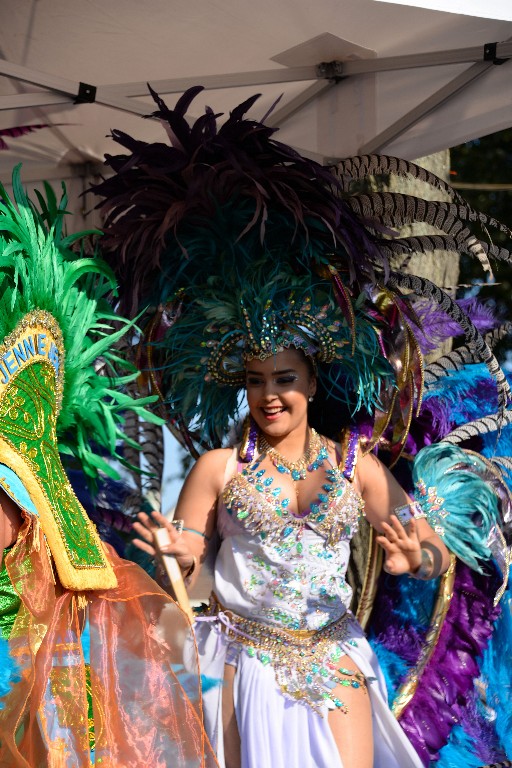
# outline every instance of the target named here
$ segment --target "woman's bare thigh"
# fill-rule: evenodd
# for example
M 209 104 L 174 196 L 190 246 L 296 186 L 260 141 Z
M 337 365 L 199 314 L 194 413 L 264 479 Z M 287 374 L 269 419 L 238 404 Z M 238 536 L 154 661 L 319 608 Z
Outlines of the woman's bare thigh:
M 241 755 L 240 738 L 234 705 L 234 699 L 233 690 L 236 667 L 226 664 L 224 667 L 224 683 L 222 691 L 222 714 L 225 764 L 226 768 L 241 768 Z
M 329 725 L 342 760 L 343 768 L 373 768 L 373 741 L 371 703 L 365 683 L 357 687 L 340 685 L 335 688 L 331 695 L 339 699 L 344 704 L 344 708 L 332 711 L 328 714 Z M 343 656 L 338 663 L 338 667 L 358 673 L 358 666 L 347 656 Z M 354 680 L 356 678 L 341 673 L 340 677 L 348 681 Z
M 343 768 L 373 768 L 373 741 L 371 707 L 366 685 L 356 687 L 338 685 L 331 694 L 341 700 L 346 707 L 346 711 L 336 710 L 329 713 L 328 718 L 330 727 L 343 763 Z M 236 668 L 231 665 L 224 665 L 224 684 L 222 694 L 222 710 L 225 764 L 227 768 L 241 768 L 240 736 L 236 719 L 233 690 Z M 358 668 L 349 657 L 343 656 L 338 663 L 340 667 L 358 673 Z M 340 676 L 349 681 L 354 678 L 342 675 Z

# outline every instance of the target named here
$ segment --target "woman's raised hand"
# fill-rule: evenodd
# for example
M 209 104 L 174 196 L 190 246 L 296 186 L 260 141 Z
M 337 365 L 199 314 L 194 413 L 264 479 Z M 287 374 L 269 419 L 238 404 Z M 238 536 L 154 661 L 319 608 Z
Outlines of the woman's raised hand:
M 140 538 L 136 538 L 132 541 L 138 548 L 154 557 L 158 555 L 155 544 L 154 533 L 160 528 L 165 528 L 169 537 L 169 543 L 164 545 L 161 544 L 158 548 L 160 554 L 171 555 L 175 557 L 181 569 L 186 570 L 192 567 L 194 563 L 194 557 L 180 533 L 173 524 L 160 513 L 153 511 L 150 516 L 142 512 L 137 515 L 138 521 L 133 524 L 134 529 Z
M 377 542 L 385 550 L 385 562 L 383 567 L 385 571 L 393 575 L 398 575 L 406 573 L 416 573 L 422 562 L 421 544 L 419 539 L 416 522 L 413 517 L 405 528 L 395 515 L 391 515 L 389 523 L 381 522 L 382 534 L 377 536 Z

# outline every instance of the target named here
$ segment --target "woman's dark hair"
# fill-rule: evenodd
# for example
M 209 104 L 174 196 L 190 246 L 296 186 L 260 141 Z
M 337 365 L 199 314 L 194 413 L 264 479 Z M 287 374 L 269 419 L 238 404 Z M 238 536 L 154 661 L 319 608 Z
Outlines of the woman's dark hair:
M 309 368 L 317 383 L 317 390 L 313 401 L 309 403 L 308 412 L 308 423 L 319 433 L 338 442 L 344 428 L 369 419 L 368 414 L 359 412 L 354 414 L 355 407 L 333 396 L 326 383 L 333 377 L 333 366 L 319 364 L 317 370 L 310 358 L 305 357 Z M 342 377 L 343 373 L 339 371 L 337 376 Z M 325 365 L 325 376 L 323 369 Z

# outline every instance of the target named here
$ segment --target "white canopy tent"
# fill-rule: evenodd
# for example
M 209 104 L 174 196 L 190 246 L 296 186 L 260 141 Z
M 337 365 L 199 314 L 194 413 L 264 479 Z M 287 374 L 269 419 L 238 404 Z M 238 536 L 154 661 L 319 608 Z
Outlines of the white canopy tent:
M 114 126 L 145 140 L 164 140 L 162 129 L 155 121 L 139 119 L 154 109 L 147 95 L 147 81 L 172 105 L 180 92 L 192 84 L 204 84 L 208 90 L 192 105 L 197 114 L 207 102 L 218 111 L 227 111 L 255 91 L 263 93 L 252 114 L 261 118 L 276 99 L 282 96 L 269 121 L 280 127 L 279 138 L 322 161 L 373 151 L 415 158 L 512 125 L 512 21 L 503 1 L 465 3 L 475 14 L 482 5 L 489 18 L 445 11 L 451 7 L 462 8 L 458 0 L 391 3 L 380 0 L 289 0 L 101 0 L 0 0 L 0 129 L 37 124 L 50 126 L 8 141 L 9 149 L 0 152 L 0 179 L 8 181 L 14 163 L 23 161 L 23 181 L 73 179 L 77 192 L 97 170 L 105 152 L 118 151 L 108 134 Z M 443 6 L 444 11 L 410 6 Z
M 254 92 L 263 93 L 252 114 L 261 118 L 278 97 L 283 96 L 269 120 L 280 127 L 279 137 L 322 161 L 376 150 L 413 159 L 512 125 L 512 41 L 511 0 L 431 0 L 390 3 L 383 0 L 187 0 L 0 0 L 0 130 L 27 125 L 49 126 L 17 138 L 6 138 L 9 148 L 0 152 L 0 181 L 8 183 L 14 164 L 23 162 L 22 179 L 29 188 L 44 179 L 66 181 L 77 217 L 69 225 L 73 230 L 95 223 L 79 195 L 100 170 L 104 153 L 119 151 L 107 134 L 116 127 L 144 140 L 166 140 L 159 123 L 141 118 L 155 107 L 147 94 L 147 81 L 172 105 L 186 86 L 204 84 L 208 91 L 193 104 L 196 117 L 207 102 L 218 111 L 227 111 Z M 177 493 L 176 483 L 167 484 L 166 509 Z

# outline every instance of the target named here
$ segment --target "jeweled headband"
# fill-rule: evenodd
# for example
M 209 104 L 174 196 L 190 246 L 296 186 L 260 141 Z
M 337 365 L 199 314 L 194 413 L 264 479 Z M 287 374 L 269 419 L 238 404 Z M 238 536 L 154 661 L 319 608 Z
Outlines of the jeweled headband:
M 295 292 L 290 292 L 287 306 L 279 310 L 268 300 L 262 315 L 258 320 L 259 334 L 254 330 L 250 310 L 242 301 L 241 309 L 244 326 L 238 330 L 232 327 L 219 342 L 214 342 L 206 366 L 211 379 L 221 384 L 240 385 L 245 384 L 245 363 L 252 359 L 264 360 L 284 349 L 293 348 L 300 350 L 313 361 L 331 363 L 335 358 L 342 360 L 342 348 L 350 343 L 342 329 L 341 314 L 336 306 L 327 303 L 317 307 L 313 306 L 311 295 L 306 296 L 300 306 L 296 306 Z M 216 329 L 209 325 L 208 330 L 213 335 Z M 203 347 L 208 347 L 209 342 L 202 342 Z

